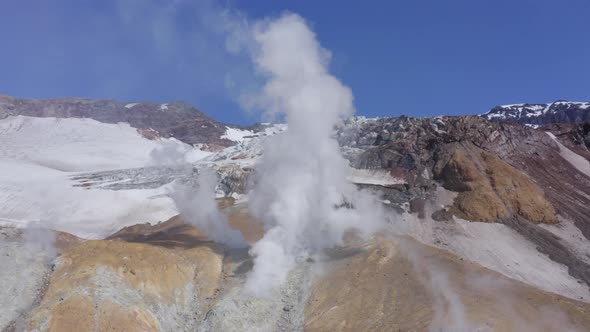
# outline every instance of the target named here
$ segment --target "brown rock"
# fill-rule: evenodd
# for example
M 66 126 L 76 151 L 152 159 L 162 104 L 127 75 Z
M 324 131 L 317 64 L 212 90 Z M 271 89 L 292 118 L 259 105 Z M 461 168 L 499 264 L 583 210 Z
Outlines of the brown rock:
M 76 330 L 105 330 L 138 331 L 164 330 L 190 328 L 191 321 L 183 321 L 183 316 L 191 317 L 197 309 L 197 315 L 204 315 L 208 298 L 214 296 L 219 287 L 222 268 L 223 255 L 219 248 L 190 234 L 186 229 L 176 232 L 168 230 L 173 236 L 170 240 L 160 237 L 162 233 L 152 237 L 148 236 L 145 243 L 122 241 L 123 236 L 130 234 L 128 229 L 113 240 L 87 241 L 71 248 L 62 254 L 59 265 L 51 277 L 48 289 L 40 305 L 32 314 L 29 327 L 33 329 L 48 326 L 50 331 L 73 330 L 69 327 L 80 325 Z
M 536 289 L 459 258 L 445 251 L 425 246 L 409 239 L 373 243 L 361 251 L 350 248 L 341 250 L 356 253 L 332 261 L 327 271 L 315 282 L 305 309 L 305 331 L 423 331 L 452 326 L 460 326 L 472 330 L 483 327 L 495 331 L 516 331 L 525 326 L 532 330 L 559 331 L 590 326 L 590 305 Z M 464 315 L 463 323 L 456 320 Z
M 452 216 L 454 216 L 449 211 L 443 209 L 433 212 L 431 216 L 433 220 L 438 221 L 448 221 L 452 220 Z
M 454 151 L 446 165 L 438 176 L 443 182 L 445 188 L 459 192 L 454 202 L 451 212 L 464 219 L 477 221 L 492 222 L 515 215 L 521 216 L 534 223 L 544 223 L 551 224 L 556 222 L 556 214 L 554 208 L 546 199 L 543 191 L 528 176 L 499 158 L 472 145 L 453 145 Z

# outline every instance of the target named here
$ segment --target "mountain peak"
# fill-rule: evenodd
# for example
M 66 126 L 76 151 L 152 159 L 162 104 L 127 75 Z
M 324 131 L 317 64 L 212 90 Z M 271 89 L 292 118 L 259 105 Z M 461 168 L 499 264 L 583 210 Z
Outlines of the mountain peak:
M 560 100 L 550 103 L 543 103 L 533 104 L 525 103 L 496 106 L 486 113 L 479 115 L 486 119 L 495 122 L 513 122 L 536 127 L 551 123 L 582 123 L 590 120 L 590 102 L 580 102 Z

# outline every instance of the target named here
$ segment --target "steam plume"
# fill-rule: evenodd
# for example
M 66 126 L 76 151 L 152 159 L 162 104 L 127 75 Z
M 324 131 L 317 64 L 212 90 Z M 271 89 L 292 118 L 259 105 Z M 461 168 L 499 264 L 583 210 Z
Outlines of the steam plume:
M 266 76 L 267 80 L 261 92 L 249 100 L 268 112 L 286 116 L 289 130 L 268 140 L 265 145 L 263 157 L 257 168 L 257 181 L 250 197 L 250 207 L 254 215 L 264 223 L 266 232 L 261 240 L 254 244 L 250 252 L 255 256 L 255 265 L 247 281 L 247 289 L 259 295 L 263 295 L 284 281 L 288 272 L 297 260 L 320 250 L 340 243 L 345 232 L 354 228 L 362 235 L 367 235 L 379 228 L 382 219 L 372 198 L 356 189 L 346 178 L 349 173 L 348 163 L 342 156 L 337 142 L 331 137 L 334 126 L 354 112 L 352 92 L 328 72 L 330 53 L 319 45 L 314 34 L 300 16 L 293 14 L 286 14 L 276 20 L 259 23 L 254 26 L 253 33 L 254 46 L 253 61 L 257 69 Z
M 186 221 L 194 225 L 201 231 L 211 240 L 228 246 L 232 248 L 240 247 L 244 247 L 246 244 L 240 232 L 230 227 L 227 218 L 219 210 L 215 198 L 215 191 L 217 184 L 217 177 L 213 170 L 205 168 L 199 171 L 198 182 L 198 186 L 196 190 L 189 186 L 175 183 L 174 187 L 170 194 L 180 214 L 184 217 Z
M 38 222 L 31 222 L 23 231 L 23 239 L 25 244 L 32 252 L 44 254 L 48 259 L 53 259 L 57 254 L 57 250 L 55 246 L 56 237 L 54 232 L 47 228 L 50 223 L 45 221 L 40 221 Z

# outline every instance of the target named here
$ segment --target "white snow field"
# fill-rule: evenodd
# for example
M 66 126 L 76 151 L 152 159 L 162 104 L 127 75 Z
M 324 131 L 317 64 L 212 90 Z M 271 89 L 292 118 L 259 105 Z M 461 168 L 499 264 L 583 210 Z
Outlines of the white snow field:
M 209 155 L 175 140 L 152 141 L 145 138 L 127 124 L 104 124 L 91 119 L 75 119 L 39 118 L 16 116 L 0 120 L 0 215 L 0 225 L 22 227 L 31 222 L 41 221 L 50 228 L 71 233 L 86 238 L 100 238 L 131 224 L 166 220 L 177 213 L 173 203 L 166 195 L 166 186 L 154 189 L 114 190 L 87 189 L 72 186 L 76 183 L 69 178 L 78 173 L 141 167 L 154 164 L 152 151 L 165 151 L 172 146 L 174 150 L 186 152 L 192 161 Z
M 226 127 L 226 131 L 224 135 L 220 137 L 223 138 L 237 142 L 243 142 L 248 136 L 252 136 L 256 134 L 252 131 L 248 130 L 237 129 L 237 128 Z
M 389 185 L 402 184 L 407 182 L 403 179 L 397 178 L 391 175 L 389 171 L 385 170 L 359 169 L 351 168 L 351 174 L 347 179 L 353 183 L 360 184 L 367 184 L 387 186 Z

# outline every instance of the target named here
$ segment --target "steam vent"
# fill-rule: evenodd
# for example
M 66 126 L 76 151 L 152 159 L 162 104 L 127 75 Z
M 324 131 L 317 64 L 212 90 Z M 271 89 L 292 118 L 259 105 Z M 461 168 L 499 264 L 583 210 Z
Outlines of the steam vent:
M 467 1 L 375 2 L 368 6 L 344 1 L 303 2 L 179 0 L 32 1 L 3 2 L 0 29 L 4 47 L 0 56 L 0 168 L 0 332 L 250 332 L 590 332 L 590 135 L 588 1 L 487 2 Z

